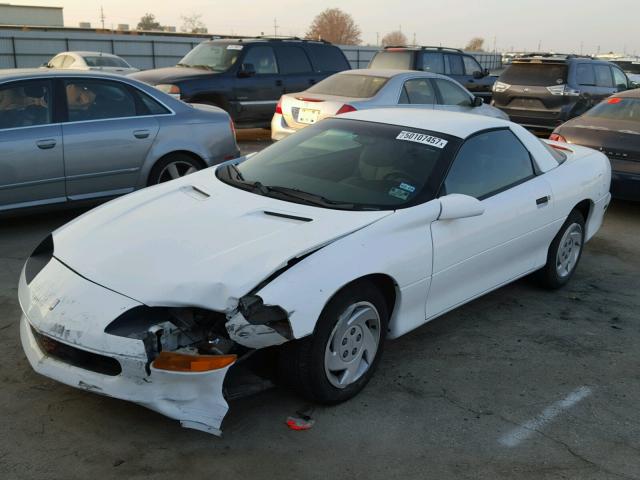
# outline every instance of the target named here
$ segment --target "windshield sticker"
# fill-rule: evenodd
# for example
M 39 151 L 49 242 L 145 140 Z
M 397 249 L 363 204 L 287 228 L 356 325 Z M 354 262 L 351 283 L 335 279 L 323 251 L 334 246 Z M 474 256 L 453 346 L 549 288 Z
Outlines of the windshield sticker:
M 396 138 L 398 140 L 409 141 L 423 144 L 431 146 L 442 149 L 447 145 L 448 141 L 440 138 L 420 133 L 414 132 L 405 131 L 401 131 Z
M 227 50 L 242 50 L 243 48 L 243 46 L 241 45 L 231 44 L 227 46 Z
M 410 193 L 406 191 L 396 187 L 393 187 L 389 190 L 388 195 L 398 198 L 402 200 L 407 200 L 409 197 Z
M 414 193 L 416 189 L 415 187 L 406 183 L 401 183 L 399 186 L 399 188 L 407 191 L 411 193 Z

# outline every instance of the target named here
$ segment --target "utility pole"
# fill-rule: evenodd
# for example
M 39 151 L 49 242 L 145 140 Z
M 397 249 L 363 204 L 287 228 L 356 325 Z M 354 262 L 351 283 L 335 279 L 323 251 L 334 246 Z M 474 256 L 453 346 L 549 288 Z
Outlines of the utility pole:
M 278 19 L 274 18 L 274 25 L 273 23 L 274 29 L 274 37 L 277 37 L 277 33 L 278 27 L 277 20 Z
M 376 32 L 376 46 L 379 46 L 379 32 Z
M 100 18 L 103 31 L 105 27 L 105 17 L 102 5 L 100 8 Z
M 541 52 L 541 40 L 539 40 L 538 45 L 537 51 L 540 52 Z
M 416 38 L 416 34 L 414 31 L 413 36 L 413 40 L 412 45 L 415 45 L 413 46 L 417 45 Z
M 493 53 L 495 54 L 497 50 L 496 49 L 496 36 L 494 36 L 493 39 Z

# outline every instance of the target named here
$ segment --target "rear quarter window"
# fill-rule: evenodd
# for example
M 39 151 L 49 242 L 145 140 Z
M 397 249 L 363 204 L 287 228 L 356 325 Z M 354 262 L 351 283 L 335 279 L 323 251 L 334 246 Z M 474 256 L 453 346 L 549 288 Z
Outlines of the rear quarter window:
M 534 63 L 514 63 L 507 68 L 500 77 L 499 81 L 512 85 L 541 86 L 551 86 L 564 84 L 567 80 L 567 72 L 568 68 L 566 64 Z
M 372 60 L 368 68 L 377 69 L 399 69 L 403 70 L 412 69 L 413 52 L 411 51 L 401 50 L 403 51 L 382 51 L 377 53 Z
M 308 44 L 307 48 L 313 67 L 316 72 L 338 72 L 350 69 L 350 66 L 345 56 L 339 48 L 331 45 L 322 45 Z
M 308 89 L 306 92 L 357 98 L 370 98 L 377 94 L 380 89 L 387 83 L 388 77 L 380 77 L 369 75 L 359 75 L 346 73 L 333 75 L 325 79 Z

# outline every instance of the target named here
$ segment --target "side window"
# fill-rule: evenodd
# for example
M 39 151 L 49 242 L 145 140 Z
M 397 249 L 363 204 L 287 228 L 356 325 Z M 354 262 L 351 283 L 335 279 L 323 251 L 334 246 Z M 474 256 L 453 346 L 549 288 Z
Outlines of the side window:
M 398 103 L 401 104 L 409 104 L 409 98 L 406 90 L 403 85 Z
M 277 74 L 278 70 L 275 56 L 272 48 L 268 46 L 252 46 L 247 53 L 243 61 L 244 64 L 252 64 L 257 74 Z
M 170 111 L 150 96 L 142 92 L 136 90 L 136 93 L 147 111 L 141 114 L 144 115 L 148 114 L 153 115 L 159 115 L 172 113 Z
M 350 66 L 343 53 L 339 48 L 334 46 L 309 43 L 307 46 L 307 50 L 310 54 L 313 67 L 316 72 L 337 72 L 350 69 Z
M 129 117 L 136 116 L 136 102 L 134 96 L 126 85 L 114 81 L 92 80 L 78 78 L 65 80 L 66 97 L 69 121 L 82 121 Z
M 53 68 L 61 68 L 64 61 L 66 57 L 66 55 L 59 55 L 55 57 L 49 62 L 49 65 Z
M 460 55 L 444 55 L 445 65 L 445 74 L 452 75 L 464 75 L 463 61 Z
M 480 72 L 484 71 L 476 59 L 470 56 L 466 55 L 461 58 L 463 58 L 464 66 L 466 75 L 473 75 L 476 71 Z
M 49 124 L 52 120 L 51 83 L 47 80 L 36 80 L 34 81 L 28 81 L 12 83 L 4 86 L 0 86 L 0 129 L 16 128 Z
M 613 87 L 612 75 L 610 69 L 608 65 L 595 65 L 594 68 L 595 69 L 596 85 L 602 87 Z
M 443 56 L 441 53 L 433 52 L 423 52 L 422 55 L 422 59 L 423 65 L 422 70 L 433 73 L 437 73 L 441 74 L 444 73 L 444 67 Z
M 312 72 L 312 68 L 308 58 L 304 50 L 299 47 L 284 46 L 280 47 L 277 47 L 276 51 L 278 60 L 278 64 L 280 68 L 280 73 L 285 74 L 305 73 Z
M 614 80 L 615 87 L 621 90 L 626 90 L 628 87 L 628 81 L 626 75 L 620 69 L 616 67 L 612 67 L 612 69 Z
M 529 153 L 510 130 L 498 130 L 478 134 L 467 140 L 460 149 L 448 173 L 444 184 L 445 194 L 456 193 L 464 194 L 483 199 L 512 187 L 533 177 L 534 171 Z
M 64 60 L 62 64 L 62 68 L 70 68 L 75 62 L 75 58 L 69 55 L 68 55 L 64 57 Z
M 595 86 L 596 84 L 595 75 L 593 65 L 589 64 L 582 63 L 577 65 L 576 70 L 576 77 L 578 85 L 589 86 Z
M 403 90 L 407 100 L 405 103 L 416 104 L 435 104 L 435 94 L 433 86 L 428 79 L 410 79 L 405 82 Z
M 440 78 L 434 79 L 434 80 L 440 93 L 441 101 L 443 105 L 470 106 L 473 104 L 469 94 L 461 87 L 451 81 Z

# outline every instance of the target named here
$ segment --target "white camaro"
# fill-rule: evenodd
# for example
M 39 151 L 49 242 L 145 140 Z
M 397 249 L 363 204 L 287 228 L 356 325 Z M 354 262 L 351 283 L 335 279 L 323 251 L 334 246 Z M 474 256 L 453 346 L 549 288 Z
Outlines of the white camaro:
M 358 111 L 320 122 L 235 165 L 226 164 L 127 195 L 86 213 L 46 238 L 27 261 L 20 280 L 21 336 L 26 355 L 36 371 L 72 386 L 135 402 L 179 420 L 185 426 L 218 434 L 228 408 L 222 385 L 230 368 L 278 344 L 280 374 L 308 399 L 326 404 L 348 400 L 364 387 L 379 362 L 385 338 L 397 337 L 462 304 L 533 271 L 549 287 L 563 286 L 573 274 L 585 243 L 598 231 L 609 203 L 610 165 L 604 154 L 582 147 L 541 141 L 513 122 L 475 115 L 400 109 Z

